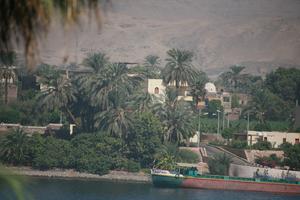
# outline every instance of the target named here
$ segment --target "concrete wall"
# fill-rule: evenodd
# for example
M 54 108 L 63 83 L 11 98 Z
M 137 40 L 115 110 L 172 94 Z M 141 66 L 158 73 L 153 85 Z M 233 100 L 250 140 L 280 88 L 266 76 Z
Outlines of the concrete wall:
M 262 141 L 265 137 L 267 140 L 268 141 L 272 143 L 273 147 L 277 148 L 279 145 L 283 143 L 283 139 L 285 138 L 287 143 L 288 142 L 294 144 L 296 139 L 300 139 L 300 133 L 296 133 L 280 132 L 272 131 L 274 132 L 258 131 L 248 131 L 247 135 L 248 145 L 252 144 L 250 143 L 254 144 L 260 139 L 262 139 Z
M 234 176 L 243 177 L 252 178 L 258 168 L 261 175 L 264 171 L 266 169 L 268 170 L 268 176 L 270 176 L 274 178 L 282 178 L 283 172 L 285 176 L 286 175 L 288 171 L 288 170 L 275 169 L 271 168 L 265 168 L 249 166 L 245 166 L 233 164 L 231 164 L 229 170 L 229 174 L 230 176 Z M 300 171 L 289 171 L 289 175 L 294 177 L 300 180 Z
M 256 159 L 260 157 L 269 157 L 271 154 L 275 154 L 277 157 L 282 158 L 283 158 L 283 156 L 284 152 L 282 151 L 275 151 L 269 150 L 265 151 L 264 149 L 264 151 L 256 150 L 244 150 L 245 152 L 246 157 L 248 161 L 248 162 L 255 163 L 255 159 Z
M 19 124 L 9 124 L 1 123 L 0 126 L 0 133 L 6 133 L 10 131 L 11 130 L 21 128 L 19 129 L 23 129 L 24 132 L 30 134 L 36 133 L 39 134 L 45 134 L 46 130 L 53 130 L 53 131 L 58 130 L 64 125 L 60 124 L 50 124 L 46 126 L 23 126 Z

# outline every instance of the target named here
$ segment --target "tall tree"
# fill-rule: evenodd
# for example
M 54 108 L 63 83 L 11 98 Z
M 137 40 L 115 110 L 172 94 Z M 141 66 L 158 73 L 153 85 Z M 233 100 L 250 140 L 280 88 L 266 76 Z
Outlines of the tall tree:
M 272 92 L 277 95 L 282 99 L 292 104 L 294 104 L 297 99 L 299 103 L 300 101 L 300 70 L 295 68 L 286 69 L 284 68 L 278 68 L 277 70 L 268 74 L 267 74 L 265 82 L 266 87 Z
M 242 66 L 235 65 L 230 67 L 230 71 L 224 73 L 220 75 L 220 77 L 222 80 L 224 85 L 230 88 L 227 89 L 230 89 L 232 91 L 237 92 L 238 88 L 239 88 L 241 83 L 242 83 L 243 79 L 246 75 L 247 74 L 241 74 L 241 73 L 245 68 L 246 67 Z
M 74 87 L 72 86 L 71 81 L 71 80 L 63 76 L 61 76 L 55 81 L 53 86 L 49 86 L 47 90 L 43 91 L 39 94 L 37 98 L 38 104 L 40 108 L 53 111 L 53 110 L 57 109 L 61 111 L 71 118 L 72 122 L 77 124 L 76 120 L 70 109 L 70 105 L 76 101 L 76 97 L 75 95 L 76 91 Z
M 97 52 L 95 53 L 89 53 L 85 59 L 83 61 L 83 65 L 87 66 L 88 67 L 92 68 L 94 73 L 99 73 L 109 62 L 109 58 L 105 53 Z
M 193 135 L 193 132 L 191 124 L 192 122 L 192 114 L 189 106 L 185 102 L 181 100 L 179 101 L 177 97 L 178 96 L 176 90 L 169 89 L 166 93 L 166 97 L 165 102 L 161 103 L 157 103 L 153 108 L 156 114 L 160 119 L 162 123 L 164 128 L 165 140 L 174 143 L 178 144 L 185 139 L 187 139 Z
M 207 75 L 203 72 L 200 71 L 192 82 L 190 86 L 190 92 L 193 97 L 193 99 L 195 103 L 196 107 L 197 107 L 199 101 L 201 100 L 203 101 L 206 94 L 205 85 L 208 81 L 208 79 Z
M 7 104 L 8 102 L 8 88 L 10 80 L 16 81 L 16 77 L 14 69 L 16 60 L 16 56 L 15 52 L 0 51 L 0 83 L 3 84 L 4 84 L 4 103 Z
M 195 77 L 195 71 L 192 65 L 192 62 L 193 54 L 191 51 L 175 49 L 170 49 L 172 50 L 167 51 L 167 54 L 166 65 L 162 72 L 163 78 L 163 83 L 167 85 L 175 82 L 175 86 L 177 89 L 182 85 L 190 84 Z
M 22 129 L 17 129 L 12 131 L 8 134 L 0 141 L 0 155 L 3 160 L 8 163 L 17 165 L 22 164 L 26 161 L 25 149 L 26 147 L 26 141 L 28 138 L 26 134 L 24 133 Z
M 255 116 L 255 118 L 259 120 L 260 124 L 261 124 L 265 125 L 267 119 L 272 120 L 283 120 L 288 118 L 288 116 L 289 112 L 287 112 L 289 109 L 285 103 L 277 96 L 272 93 L 267 89 L 255 89 L 253 92 L 251 99 L 248 105 L 244 110 L 243 112 L 245 113 L 249 112 L 250 114 Z

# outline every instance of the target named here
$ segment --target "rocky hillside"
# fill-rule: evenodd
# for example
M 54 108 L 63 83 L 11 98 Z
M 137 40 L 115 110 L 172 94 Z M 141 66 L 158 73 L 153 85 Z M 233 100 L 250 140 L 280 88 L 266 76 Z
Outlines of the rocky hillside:
M 159 55 L 164 61 L 168 48 L 182 48 L 191 50 L 195 52 L 195 66 L 204 70 L 211 76 L 217 75 L 233 64 L 245 64 L 247 72 L 263 74 L 279 66 L 300 66 L 300 0 L 294 0 L 106 0 L 104 7 L 102 28 L 100 30 L 94 21 L 89 22 L 83 18 L 80 28 L 69 29 L 64 34 L 58 22 L 54 23 L 46 41 L 42 46 L 41 57 L 44 62 L 56 64 L 61 64 L 64 60 L 68 62 L 81 61 L 85 54 L 91 51 L 104 51 L 110 56 L 112 61 L 142 62 L 145 56 L 151 54 Z

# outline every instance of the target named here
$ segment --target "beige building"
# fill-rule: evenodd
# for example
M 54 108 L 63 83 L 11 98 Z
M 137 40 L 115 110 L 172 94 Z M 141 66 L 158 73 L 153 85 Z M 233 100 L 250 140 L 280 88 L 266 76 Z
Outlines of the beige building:
M 163 101 L 165 97 L 166 87 L 164 84 L 162 79 L 147 79 L 146 84 L 146 90 L 148 93 L 153 95 L 157 97 Z M 183 85 L 184 84 L 180 84 L 179 90 L 179 94 L 178 99 L 182 99 L 186 101 L 191 101 L 193 100 L 191 96 L 189 96 L 188 88 L 189 90 L 189 88 L 187 84 Z M 175 87 L 175 83 L 173 84 L 169 84 L 167 87 Z
M 146 84 L 146 92 L 147 92 L 152 95 L 156 96 L 157 98 L 162 100 L 163 102 L 165 97 L 166 88 L 163 83 L 162 79 L 147 79 Z
M 272 145 L 272 146 L 276 148 L 283 143 L 286 142 L 293 144 L 295 144 L 299 143 L 300 135 L 300 133 L 295 133 L 281 132 L 271 131 L 273 132 L 259 131 L 248 131 L 247 135 L 247 139 L 248 145 L 252 145 L 256 143 L 258 141 L 269 141 Z

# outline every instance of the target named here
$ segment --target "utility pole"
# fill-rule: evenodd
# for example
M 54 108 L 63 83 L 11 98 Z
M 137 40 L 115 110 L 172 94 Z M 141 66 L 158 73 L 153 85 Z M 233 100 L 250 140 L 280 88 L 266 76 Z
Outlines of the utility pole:
M 219 131 L 220 127 L 220 124 L 219 119 L 220 121 L 219 116 L 220 110 L 217 110 L 218 115 L 217 113 L 218 117 L 218 123 L 217 134 L 219 134 L 220 130 Z
M 223 117 L 222 121 L 223 119 L 222 124 L 222 130 L 224 130 L 225 118 L 225 112 L 223 110 Z
M 249 130 L 249 111 L 247 114 L 247 133 Z
M 200 134 L 201 124 L 201 120 L 200 122 L 201 118 L 201 109 L 199 109 L 199 115 L 198 128 L 198 149 L 200 146 L 200 141 L 201 137 L 200 139 L 201 135 L 200 137 L 201 132 Z

